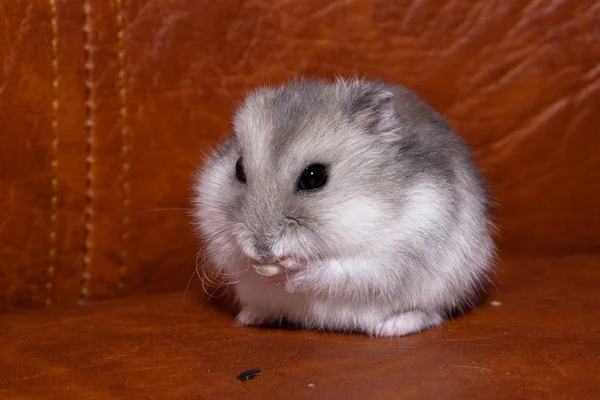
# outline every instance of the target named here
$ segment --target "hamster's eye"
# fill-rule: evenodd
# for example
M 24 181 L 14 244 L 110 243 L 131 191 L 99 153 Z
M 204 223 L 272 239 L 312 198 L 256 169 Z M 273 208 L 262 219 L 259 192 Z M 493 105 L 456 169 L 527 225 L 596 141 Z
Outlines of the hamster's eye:
M 237 162 L 235 167 L 237 180 L 243 183 L 246 183 L 247 181 L 243 165 L 243 161 L 242 157 L 240 157 Z
M 327 173 L 327 169 L 324 165 L 320 164 L 312 164 L 305 168 L 300 177 L 297 188 L 302 191 L 310 191 L 318 189 L 322 187 L 326 184 L 328 176 Z

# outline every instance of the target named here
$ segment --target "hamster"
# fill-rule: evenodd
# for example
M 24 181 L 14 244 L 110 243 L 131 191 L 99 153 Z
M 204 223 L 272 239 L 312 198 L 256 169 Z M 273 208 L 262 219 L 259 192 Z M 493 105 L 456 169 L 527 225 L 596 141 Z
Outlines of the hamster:
M 210 154 L 197 176 L 194 194 L 194 220 L 214 272 L 230 279 L 240 310 L 235 321 L 244 327 L 285 321 L 304 329 L 355 333 L 376 337 L 395 337 L 415 333 L 444 323 L 457 312 L 469 310 L 489 282 L 496 254 L 487 190 L 469 150 L 447 122 L 413 92 L 401 86 L 377 80 L 339 78 L 335 80 L 294 80 L 275 87 L 260 87 L 249 94 L 234 114 L 233 135 Z

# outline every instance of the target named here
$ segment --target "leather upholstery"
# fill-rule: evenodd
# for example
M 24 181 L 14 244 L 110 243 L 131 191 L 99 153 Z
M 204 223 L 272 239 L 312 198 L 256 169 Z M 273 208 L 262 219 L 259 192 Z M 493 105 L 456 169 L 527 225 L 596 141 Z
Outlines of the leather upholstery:
M 596 399 L 600 389 L 599 359 L 600 353 L 600 331 L 597 326 L 600 307 L 598 256 L 527 259 L 502 263 L 498 280 L 498 291 L 478 310 L 443 327 L 398 339 L 372 339 L 351 335 L 285 330 L 235 327 L 230 315 L 195 300 L 188 293 L 182 309 L 182 293 L 155 295 L 90 303 L 83 307 L 65 311 L 48 310 L 8 315 L 0 321 L 0 399 L 44 398 L 75 399 L 301 399 L 506 399 Z M 240 372 L 253 368 L 262 369 L 262 375 L 241 384 L 234 379 Z M 498 301 L 502 305 L 492 306 L 488 301 Z
M 498 242 L 505 257 L 591 253 L 600 250 L 600 178 L 600 159 L 595 154 L 600 144 L 600 39 L 600 1 L 529 2 L 510 0 L 460 2 L 363 0 L 353 1 L 155 0 L 5 1 L 0 4 L 0 239 L 0 310 L 49 304 L 75 304 L 80 297 L 92 300 L 120 295 L 183 289 L 193 269 L 198 246 L 187 217 L 192 176 L 204 153 L 228 132 L 233 106 L 249 88 L 268 82 L 275 83 L 297 76 L 365 75 L 402 83 L 417 92 L 450 120 L 473 147 L 497 203 L 495 213 L 500 229 Z

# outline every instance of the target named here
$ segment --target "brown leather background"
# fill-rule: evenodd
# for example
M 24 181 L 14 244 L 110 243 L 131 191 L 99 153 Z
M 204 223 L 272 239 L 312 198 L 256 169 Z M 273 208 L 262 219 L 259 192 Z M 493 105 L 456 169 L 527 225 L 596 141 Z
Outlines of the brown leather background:
M 73 304 L 81 297 L 95 298 L 184 288 L 193 270 L 198 245 L 189 228 L 188 209 L 192 175 L 206 150 L 227 133 L 234 103 L 250 88 L 266 82 L 275 83 L 300 75 L 323 76 L 360 74 L 397 82 L 412 88 L 452 121 L 472 146 L 498 204 L 494 212 L 501 230 L 498 241 L 505 257 L 599 252 L 600 248 L 600 157 L 600 1 L 588 0 L 555 2 L 505 1 L 392 1 L 386 0 L 328 1 L 178 0 L 56 1 L 27 1 L 7 0 L 0 2 L 0 310 L 49 304 Z M 51 26 L 55 15 L 56 35 Z
M 600 389 L 600 332 L 596 316 L 600 314 L 600 293 L 597 289 L 600 256 L 595 255 L 565 257 L 527 258 L 503 261 L 502 268 L 511 272 L 498 276 L 499 291 L 489 298 L 500 302 L 500 306 L 484 305 L 467 316 L 418 334 L 394 339 L 378 339 L 338 333 L 236 326 L 231 315 L 193 299 L 189 294 L 182 304 L 182 293 L 135 296 L 125 299 L 92 302 L 73 310 L 47 310 L 13 314 L 0 319 L 0 396 L 3 400 L 40 399 L 183 399 L 328 399 L 547 400 L 597 400 Z M 250 368 L 260 368 L 263 375 L 241 384 L 234 379 L 238 374 Z

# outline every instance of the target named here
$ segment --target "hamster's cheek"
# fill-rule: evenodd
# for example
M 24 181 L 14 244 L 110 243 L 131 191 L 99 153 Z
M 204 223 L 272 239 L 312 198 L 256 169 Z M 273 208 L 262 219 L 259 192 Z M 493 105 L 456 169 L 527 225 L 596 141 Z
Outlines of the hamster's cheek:
M 231 223 L 229 228 L 232 230 L 233 242 L 237 246 L 237 250 L 247 258 L 250 259 L 257 259 L 260 257 L 257 253 L 254 245 L 254 241 L 251 235 L 249 230 L 241 224 Z
M 387 217 L 383 211 L 383 207 L 377 200 L 369 198 L 352 198 L 345 201 L 340 201 L 329 210 L 325 230 L 331 234 L 336 233 L 329 238 L 337 244 L 338 248 L 359 248 L 369 244 L 371 238 L 376 237 L 378 231 L 386 222 Z
M 204 242 L 204 251 L 207 256 L 212 267 L 221 271 L 235 271 L 239 263 L 240 255 L 239 245 L 235 235 L 236 227 L 234 220 L 235 200 L 238 196 L 239 188 L 232 186 L 237 182 L 232 182 L 228 163 L 223 158 L 212 161 L 199 175 L 195 188 L 195 210 L 196 224 Z

